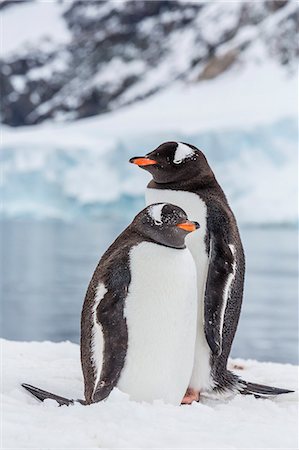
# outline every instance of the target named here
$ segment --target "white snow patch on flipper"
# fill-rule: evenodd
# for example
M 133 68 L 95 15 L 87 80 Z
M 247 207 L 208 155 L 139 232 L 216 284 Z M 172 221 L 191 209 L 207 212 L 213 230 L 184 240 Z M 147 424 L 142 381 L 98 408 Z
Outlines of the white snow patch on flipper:
M 94 305 L 92 311 L 92 318 L 93 324 L 92 328 L 91 349 L 91 359 L 94 370 L 95 377 L 95 381 L 94 390 L 95 390 L 99 381 L 101 373 L 103 358 L 103 354 L 104 344 L 102 328 L 101 324 L 97 321 L 96 312 L 97 308 L 107 291 L 103 283 L 99 283 L 98 287 L 97 287 Z
M 194 151 L 192 148 L 185 144 L 179 142 L 175 153 L 173 162 L 176 164 L 179 164 L 184 160 L 189 157 L 193 156 L 195 152 Z

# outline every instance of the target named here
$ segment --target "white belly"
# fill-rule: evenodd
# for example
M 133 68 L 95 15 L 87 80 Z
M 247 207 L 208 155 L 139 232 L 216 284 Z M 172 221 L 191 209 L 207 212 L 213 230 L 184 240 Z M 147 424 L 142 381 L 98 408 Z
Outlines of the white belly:
M 158 398 L 168 403 L 179 405 L 189 384 L 193 366 L 196 335 L 197 306 L 196 293 L 196 271 L 193 259 L 188 249 L 180 250 L 168 248 L 157 244 L 143 242 L 131 250 L 130 256 L 132 277 L 125 306 L 125 313 L 128 329 L 128 346 L 125 364 L 118 383 L 118 388 L 129 394 L 131 399 L 138 401 L 146 401 L 151 402 Z
M 198 308 L 198 320 L 194 367 L 191 379 L 190 386 L 201 391 L 207 391 L 212 388 L 212 384 L 210 369 L 210 350 L 205 337 L 204 330 L 204 300 L 205 290 L 209 261 L 209 256 L 206 250 L 205 240 L 207 223 L 207 208 L 205 203 L 196 194 L 184 191 L 180 191 L 159 189 L 146 189 L 146 205 L 161 202 L 166 202 L 171 203 L 180 207 L 187 213 L 188 219 L 198 221 L 200 228 L 186 237 L 186 244 L 192 255 L 196 264 L 197 274 Z

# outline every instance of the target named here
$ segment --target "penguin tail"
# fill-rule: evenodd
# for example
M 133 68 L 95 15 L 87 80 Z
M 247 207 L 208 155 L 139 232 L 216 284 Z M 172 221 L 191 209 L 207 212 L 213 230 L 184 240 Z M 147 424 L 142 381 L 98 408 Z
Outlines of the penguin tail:
M 22 383 L 22 387 L 25 389 L 32 395 L 39 400 L 43 402 L 44 400 L 49 399 L 55 400 L 59 405 L 59 406 L 66 405 L 68 406 L 74 404 L 75 402 L 79 402 L 83 404 L 84 400 L 74 400 L 65 398 L 30 385 L 25 383 Z
M 246 395 L 253 395 L 257 398 L 267 398 L 272 397 L 283 394 L 291 393 L 295 392 L 292 390 L 268 386 L 244 381 L 242 380 L 240 384 L 238 389 L 241 394 Z
M 291 393 L 295 392 L 292 390 L 264 385 L 248 382 L 244 380 L 232 372 L 228 370 L 222 375 L 222 379 L 219 378 L 220 382 L 215 390 L 216 395 L 219 394 L 234 394 L 239 393 L 243 395 L 252 395 L 256 398 L 272 398 L 278 395 Z

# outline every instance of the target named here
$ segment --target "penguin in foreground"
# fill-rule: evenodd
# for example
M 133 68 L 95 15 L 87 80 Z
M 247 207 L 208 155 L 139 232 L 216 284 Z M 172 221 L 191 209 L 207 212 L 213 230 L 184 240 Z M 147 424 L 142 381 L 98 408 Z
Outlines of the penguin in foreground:
M 179 207 L 165 203 L 150 205 L 140 212 L 132 222 L 103 255 L 93 275 L 87 290 L 81 317 L 81 359 L 85 389 L 85 400 L 75 400 L 83 404 L 89 404 L 106 399 L 115 386 L 129 395 L 132 400 L 152 402 L 157 398 L 174 405 L 180 405 L 189 384 L 194 361 L 197 321 L 197 292 L 196 267 L 191 254 L 185 245 L 185 237 L 199 228 L 199 224 L 188 220 L 186 213 Z M 61 405 L 69 405 L 75 401 L 42 390 L 23 383 L 24 388 L 40 400 L 54 399 Z
M 211 392 L 216 395 L 229 395 L 233 393 L 252 394 L 256 397 L 278 395 L 292 391 L 245 382 L 227 369 L 227 362 L 239 320 L 243 294 L 245 266 L 245 258 L 236 220 L 223 191 L 217 181 L 203 153 L 193 145 L 179 142 L 165 142 L 145 156 L 131 158 L 130 162 L 148 171 L 154 177 L 148 184 L 146 192 L 146 203 L 169 202 L 182 207 L 191 219 L 199 221 L 201 229 L 187 237 L 186 243 L 193 256 L 197 268 L 198 320 L 194 367 L 188 389 L 182 403 L 191 403 L 198 400 L 201 392 Z

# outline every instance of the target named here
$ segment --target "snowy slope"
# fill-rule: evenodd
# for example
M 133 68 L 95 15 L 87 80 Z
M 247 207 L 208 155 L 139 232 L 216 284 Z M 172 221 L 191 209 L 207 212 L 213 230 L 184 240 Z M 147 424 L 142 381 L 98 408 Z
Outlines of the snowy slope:
M 3 363 L 2 404 L 2 414 L 3 448 L 35 448 L 41 449 L 64 448 L 190 448 L 218 449 L 297 448 L 297 421 L 298 417 L 297 394 L 288 394 L 272 400 L 265 400 L 248 397 L 238 396 L 228 401 L 216 401 L 204 397 L 200 403 L 189 406 L 176 407 L 157 402 L 152 405 L 144 403 L 140 404 L 130 401 L 126 395 L 117 390 L 113 391 L 110 398 L 102 403 L 86 407 L 79 405 L 68 407 L 57 407 L 55 402 L 47 401 L 42 405 L 20 388 L 20 382 L 29 382 L 62 395 L 75 398 L 82 397 L 83 389 L 79 358 L 79 346 L 67 342 L 56 344 L 48 342 L 36 343 L 22 343 L 2 340 Z M 246 379 L 257 382 L 297 389 L 297 366 L 237 360 L 231 362 L 232 367 L 236 364 L 243 367 L 238 373 Z
M 49 118 L 57 120 L 71 120 L 111 111 L 143 99 L 171 86 L 179 79 L 185 84 L 191 83 L 200 84 L 204 81 L 221 78 L 237 66 L 247 66 L 250 61 L 249 54 L 256 46 L 262 49 L 268 59 L 277 64 L 285 75 L 295 74 L 298 49 L 296 45 L 297 19 L 298 6 L 296 1 L 222 2 L 135 1 L 59 2 L 54 0 L 50 2 L 29 1 L 26 5 L 15 2 L 2 10 L 3 37 L 0 64 L 0 75 L 2 91 L 1 112 L 2 122 L 14 126 L 36 124 Z M 254 57 L 259 58 L 258 52 Z

